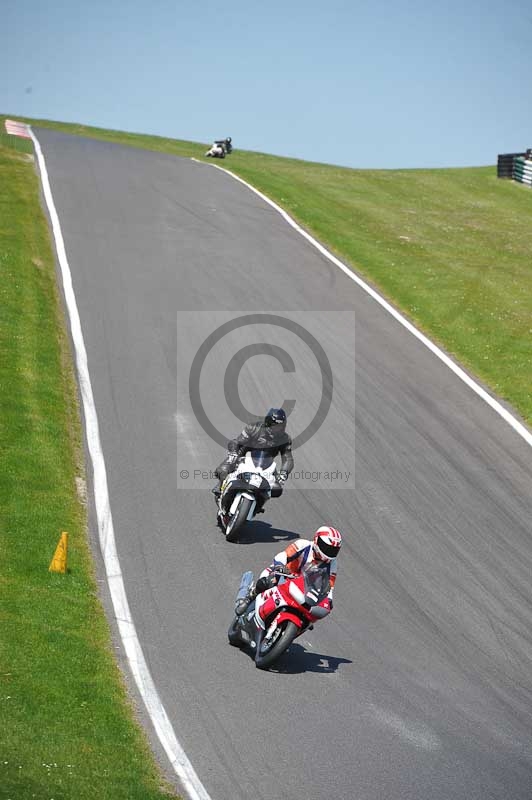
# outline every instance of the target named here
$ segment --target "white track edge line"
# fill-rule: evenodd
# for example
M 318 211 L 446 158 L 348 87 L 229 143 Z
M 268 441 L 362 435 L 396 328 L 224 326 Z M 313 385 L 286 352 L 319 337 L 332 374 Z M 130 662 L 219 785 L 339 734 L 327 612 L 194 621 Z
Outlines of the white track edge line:
M 349 278 L 355 282 L 435 355 L 498 414 L 532 447 L 532 433 L 498 401 L 485 390 L 432 341 L 420 331 L 377 292 L 351 269 L 337 258 L 307 232 L 281 207 L 253 186 L 228 169 L 216 164 L 209 164 L 195 158 L 191 158 L 197 163 L 218 169 L 246 186 L 272 207 L 299 233 L 305 238 L 324 256 L 343 271 Z
M 87 357 L 73 285 L 58 215 L 54 203 L 45 161 L 40 144 L 32 129 L 28 126 L 37 154 L 43 190 L 52 226 L 58 260 L 60 266 L 65 298 L 69 316 L 85 420 L 87 442 L 93 469 L 95 503 L 99 532 L 99 540 L 115 615 L 130 668 L 158 737 L 174 769 L 191 800 L 211 800 L 179 742 L 160 699 L 145 659 L 130 612 L 116 547 L 108 490 L 105 463 L 101 446 L 98 422 L 88 368 Z

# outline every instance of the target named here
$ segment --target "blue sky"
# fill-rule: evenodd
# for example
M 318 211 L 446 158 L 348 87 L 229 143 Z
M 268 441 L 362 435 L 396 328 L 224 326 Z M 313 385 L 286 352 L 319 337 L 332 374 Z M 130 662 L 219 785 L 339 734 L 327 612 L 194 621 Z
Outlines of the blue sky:
M 494 165 L 498 153 L 520 151 L 532 146 L 532 5 L 526 0 L 421 2 L 417 0 L 321 0 L 271 0 L 267 4 L 241 0 L 184 2 L 165 0 L 97 0 L 82 3 L 75 0 L 9 0 L 3 5 L 0 35 L 0 112 L 75 122 L 209 143 L 213 139 L 232 135 L 234 147 L 361 168 Z

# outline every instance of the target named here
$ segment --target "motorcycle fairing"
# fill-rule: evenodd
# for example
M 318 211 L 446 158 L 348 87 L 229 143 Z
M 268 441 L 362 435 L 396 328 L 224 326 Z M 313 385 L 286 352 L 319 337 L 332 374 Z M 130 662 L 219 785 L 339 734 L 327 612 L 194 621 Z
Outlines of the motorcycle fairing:
M 292 620 L 300 629 L 304 626 L 306 621 L 298 614 L 297 610 L 287 605 L 285 600 L 277 587 L 273 587 L 258 595 L 255 602 L 255 621 L 258 626 L 265 630 L 268 623 L 268 632 L 273 631 L 277 625 L 284 620 Z
M 221 493 L 220 506 L 223 513 L 228 514 L 235 513 L 234 502 L 238 494 L 246 494 L 256 501 L 256 507 L 262 508 L 272 494 L 272 489 L 276 484 L 276 466 L 274 457 L 266 450 L 252 450 L 247 453 L 236 466 L 233 472 L 226 476 L 221 487 Z M 252 512 L 249 518 L 255 513 L 255 505 Z
M 265 449 L 256 449 L 250 451 L 246 454 L 246 458 L 249 456 L 255 468 L 259 469 L 264 472 L 268 471 L 270 472 L 275 470 L 275 459 L 269 450 Z
M 268 450 L 253 450 L 247 452 L 244 457 L 239 463 L 230 477 L 239 475 L 242 473 L 253 473 L 260 474 L 268 483 L 271 488 L 276 482 L 275 476 L 276 468 L 275 459 Z

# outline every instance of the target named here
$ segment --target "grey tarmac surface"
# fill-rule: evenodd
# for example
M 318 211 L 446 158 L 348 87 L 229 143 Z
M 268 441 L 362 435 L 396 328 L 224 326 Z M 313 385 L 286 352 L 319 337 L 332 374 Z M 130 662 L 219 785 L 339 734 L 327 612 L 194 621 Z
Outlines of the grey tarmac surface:
M 180 742 L 213 800 L 269 799 L 416 800 L 529 800 L 532 794 L 532 451 L 527 444 L 408 332 L 286 224 L 277 213 L 246 188 L 219 171 L 191 161 L 37 129 L 65 239 L 86 344 L 107 470 L 117 544 L 133 617 L 155 682 Z M 333 406 L 322 428 L 295 453 L 296 470 L 351 470 L 348 481 L 293 479 L 281 500 L 271 502 L 237 545 L 227 544 L 216 527 L 210 477 L 181 479 L 178 472 L 213 469 L 224 454 L 196 422 L 188 396 L 189 369 L 196 349 L 218 323 L 250 312 L 276 312 L 307 323 L 330 359 L 334 377 Z M 241 572 L 260 569 L 287 543 L 325 522 L 336 524 L 345 534 L 333 614 L 294 644 L 275 672 L 258 672 L 248 655 L 227 645 L 226 633 Z M 285 397 L 296 399 L 292 430 L 297 434 L 319 400 L 321 385 L 315 362 L 303 343 L 282 328 L 270 328 L 271 341 L 291 353 L 300 369 L 285 375 L 273 357 L 255 356 L 243 367 L 239 382 L 243 402 L 256 413 Z M 204 405 L 229 436 L 238 428 L 224 400 L 223 375 L 231 355 L 266 332 L 249 328 L 219 342 L 201 375 Z

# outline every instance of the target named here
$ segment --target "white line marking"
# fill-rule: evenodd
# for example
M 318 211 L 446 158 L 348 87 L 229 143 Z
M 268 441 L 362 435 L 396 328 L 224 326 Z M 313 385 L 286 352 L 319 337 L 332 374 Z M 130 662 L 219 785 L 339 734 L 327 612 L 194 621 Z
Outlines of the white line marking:
M 44 195 L 50 216 L 70 322 L 85 420 L 87 442 L 93 469 L 95 501 L 99 532 L 99 539 L 116 619 L 133 676 L 161 743 L 173 767 L 191 800 L 211 800 L 177 739 L 169 719 L 160 699 L 147 665 L 130 612 L 116 547 L 108 490 L 105 464 L 99 434 L 98 422 L 88 368 L 87 357 L 72 280 L 59 220 L 53 199 L 44 157 L 40 145 L 33 131 L 29 129 L 38 157 Z
M 514 416 L 474 380 L 433 342 L 421 332 L 351 269 L 337 258 L 302 228 L 288 213 L 260 191 L 229 170 L 216 164 L 206 163 L 194 158 L 192 160 L 209 167 L 218 169 L 230 176 L 247 187 L 277 211 L 291 226 L 314 246 L 317 250 L 345 273 L 352 280 L 356 283 L 434 354 L 497 413 L 532 447 L 532 433 Z
M 190 456 L 195 457 L 197 454 L 195 447 L 190 435 L 192 430 L 192 426 L 187 417 L 177 410 L 174 416 L 177 432 L 179 438 L 178 447 L 180 442 L 182 442 L 188 451 Z
M 426 750 L 433 751 L 441 748 L 441 742 L 439 738 L 427 725 L 416 722 L 408 722 L 392 712 L 378 707 L 371 703 L 369 708 L 376 720 L 387 727 L 394 733 L 414 746 L 422 748 Z

